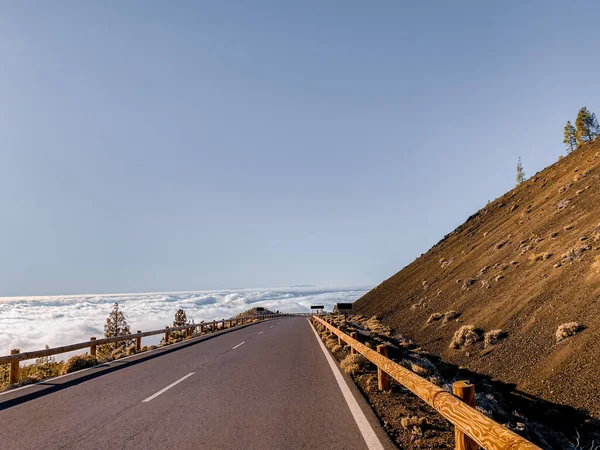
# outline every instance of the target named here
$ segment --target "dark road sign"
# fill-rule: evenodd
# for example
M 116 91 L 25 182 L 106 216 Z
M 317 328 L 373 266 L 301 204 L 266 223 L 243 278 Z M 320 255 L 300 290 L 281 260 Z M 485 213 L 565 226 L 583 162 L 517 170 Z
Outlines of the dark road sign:
M 311 305 L 310 308 L 313 309 L 324 309 L 324 306 L 322 305 Z
M 352 303 L 336 303 L 334 310 L 352 310 Z

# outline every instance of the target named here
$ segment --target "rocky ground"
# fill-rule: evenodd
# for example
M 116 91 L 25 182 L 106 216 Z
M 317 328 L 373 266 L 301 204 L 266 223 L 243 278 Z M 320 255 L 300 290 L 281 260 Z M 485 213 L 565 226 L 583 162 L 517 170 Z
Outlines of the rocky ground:
M 396 334 L 375 317 L 349 316 L 345 323 L 342 317 L 330 315 L 328 319 L 337 326 L 341 325 L 345 332 L 358 331 L 360 341 L 374 348 L 379 344 L 386 344 L 389 348 L 389 357 L 399 364 L 449 391 L 454 381 L 467 379 L 476 385 L 477 407 L 483 413 L 544 448 L 561 449 L 592 449 L 592 441 L 600 442 L 600 421 L 568 408 L 551 405 L 544 401 L 517 394 L 511 387 L 452 364 L 444 362 L 400 334 Z M 391 391 L 381 392 L 377 389 L 377 368 L 359 355 L 350 355 L 349 347 L 339 345 L 337 337 L 322 327 L 317 326 L 321 338 L 340 363 L 342 369 L 351 374 L 392 439 L 401 448 L 418 449 L 454 448 L 454 430 L 452 425 L 443 418 L 432 408 L 396 382 L 391 382 Z M 576 441 L 579 434 L 579 447 Z

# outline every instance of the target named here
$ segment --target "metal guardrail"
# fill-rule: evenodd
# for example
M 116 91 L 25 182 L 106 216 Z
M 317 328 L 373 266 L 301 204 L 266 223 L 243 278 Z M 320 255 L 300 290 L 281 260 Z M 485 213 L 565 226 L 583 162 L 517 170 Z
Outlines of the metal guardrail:
M 383 378 L 391 377 L 427 403 L 456 427 L 457 449 L 463 449 L 467 450 L 476 449 L 480 446 L 487 450 L 509 450 L 516 449 L 541 450 L 539 447 L 486 416 L 474 408 L 474 390 L 472 390 L 472 407 L 458 397 L 417 375 L 386 357 L 387 352 L 378 353 L 319 317 L 313 316 L 316 321 L 325 327 L 350 346 L 352 350 L 357 352 L 378 367 L 380 389 L 387 387 L 385 382 L 381 383 Z M 464 440 L 462 435 L 466 435 Z

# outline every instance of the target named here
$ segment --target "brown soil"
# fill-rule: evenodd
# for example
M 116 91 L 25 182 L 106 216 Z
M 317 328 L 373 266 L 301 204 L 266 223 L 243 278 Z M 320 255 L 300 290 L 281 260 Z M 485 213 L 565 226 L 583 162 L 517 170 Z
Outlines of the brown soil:
M 413 339 L 419 346 L 446 361 L 510 385 L 527 396 L 583 410 L 595 418 L 600 418 L 600 251 L 600 139 L 596 139 L 568 155 L 481 209 L 427 252 L 355 302 L 355 312 L 368 317 L 376 315 L 395 331 Z M 449 348 L 455 334 L 464 325 L 472 325 L 481 338 L 475 336 L 457 348 Z M 559 325 L 578 321 L 586 328 L 558 342 L 556 334 Z M 447 320 L 432 314 L 456 311 L 460 316 Z M 483 332 L 502 330 L 493 335 L 485 348 Z
M 374 317 L 370 319 L 355 315 L 349 316 L 347 321 L 331 314 L 326 320 L 347 333 L 357 331 L 359 340 L 372 348 L 384 343 L 388 348 L 388 357 L 425 379 L 451 392 L 453 382 L 460 380 L 470 380 L 476 387 L 476 401 L 478 410 L 543 448 L 554 449 L 593 449 L 593 441 L 600 442 L 600 422 L 568 407 L 555 405 L 540 399 L 530 397 L 514 390 L 514 386 L 505 384 L 448 363 L 422 349 L 402 335 L 393 335 L 392 330 Z M 454 427 L 422 400 L 394 381 L 390 380 L 391 391 L 382 392 L 378 390 L 376 367 L 359 355 L 349 356 L 349 347 L 338 345 L 338 338 L 319 324 L 314 323 L 325 344 L 338 360 L 342 369 L 350 374 L 375 412 L 387 433 L 400 448 L 415 449 L 454 448 Z

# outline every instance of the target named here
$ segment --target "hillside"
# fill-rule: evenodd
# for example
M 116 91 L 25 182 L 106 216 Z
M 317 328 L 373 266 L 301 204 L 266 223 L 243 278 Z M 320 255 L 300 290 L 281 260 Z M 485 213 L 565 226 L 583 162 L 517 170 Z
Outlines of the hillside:
M 516 386 L 518 390 L 548 401 L 584 409 L 595 417 L 600 417 L 600 300 L 600 139 L 595 139 L 545 169 L 477 212 L 423 255 L 355 302 L 355 312 L 368 317 L 376 315 L 396 332 L 412 339 L 425 350 L 439 356 L 446 361 Z M 455 332 L 465 325 L 472 325 L 476 330 L 466 335 L 468 342 L 477 342 L 455 349 L 449 347 Z M 559 325 L 578 321 L 586 328 L 558 342 L 556 335 Z M 482 333 L 493 330 L 504 330 L 494 334 L 485 345 Z

